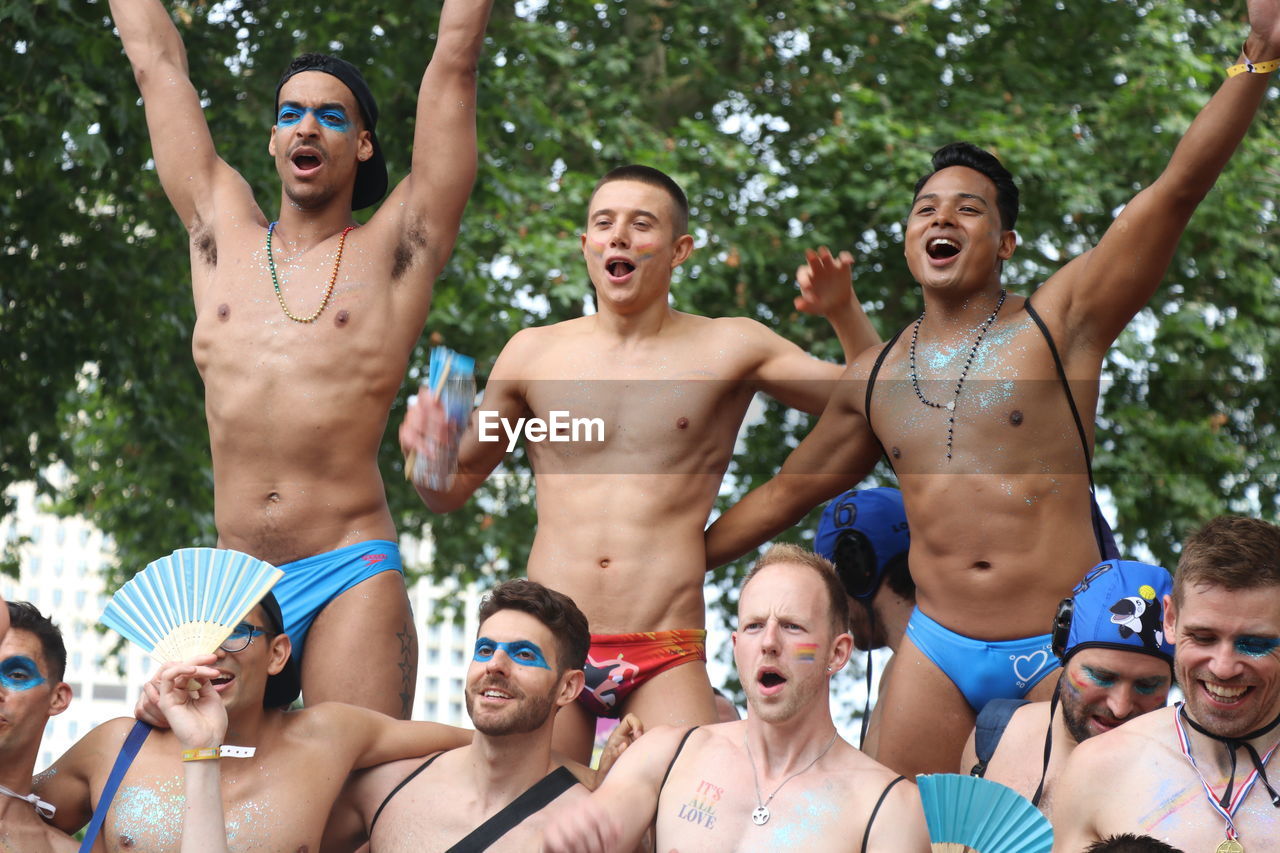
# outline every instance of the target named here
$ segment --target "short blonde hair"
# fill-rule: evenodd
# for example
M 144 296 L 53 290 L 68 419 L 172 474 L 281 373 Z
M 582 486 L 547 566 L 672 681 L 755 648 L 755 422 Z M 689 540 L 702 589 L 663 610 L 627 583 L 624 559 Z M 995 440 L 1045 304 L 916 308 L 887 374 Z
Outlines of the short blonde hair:
M 756 562 L 744 578 L 740 591 L 744 592 L 749 583 L 763 570 L 769 566 L 784 563 L 801 565 L 814 570 L 822 580 L 828 595 L 830 623 L 834 634 L 849 632 L 849 605 L 847 595 L 837 575 L 834 565 L 822 556 L 796 545 L 788 543 L 776 543 L 770 547 Z

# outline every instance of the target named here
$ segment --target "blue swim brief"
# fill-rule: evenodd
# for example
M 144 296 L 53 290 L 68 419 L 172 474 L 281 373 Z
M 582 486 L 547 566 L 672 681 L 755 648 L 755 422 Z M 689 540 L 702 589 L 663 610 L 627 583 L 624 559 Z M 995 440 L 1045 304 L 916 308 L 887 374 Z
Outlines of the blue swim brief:
M 300 662 L 307 635 L 315 619 L 328 603 L 353 587 L 375 575 L 388 571 L 404 572 L 397 543 L 385 540 L 369 540 L 278 566 L 285 574 L 273 589 L 283 615 L 285 630 L 292 643 L 293 657 Z
M 913 644 L 950 678 L 976 713 L 994 698 L 1021 698 L 1041 680 L 1061 666 L 1051 649 L 1051 634 L 1046 634 L 1024 639 L 1001 641 L 983 641 L 956 634 L 925 615 L 918 607 L 913 610 L 906 631 Z

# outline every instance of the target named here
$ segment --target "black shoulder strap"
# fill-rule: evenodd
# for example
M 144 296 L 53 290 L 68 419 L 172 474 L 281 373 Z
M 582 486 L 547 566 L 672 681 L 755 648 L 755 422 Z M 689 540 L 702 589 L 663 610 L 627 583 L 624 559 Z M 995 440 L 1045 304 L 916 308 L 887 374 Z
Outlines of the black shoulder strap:
M 1051 700 L 1049 721 L 1046 732 L 1043 753 L 1042 774 L 1036 790 L 1031 800 L 1032 804 L 1038 808 L 1044 791 L 1047 775 L 1047 769 L 1052 751 L 1053 719 L 1059 699 L 1061 687 L 1060 679 L 1053 692 Z
M 1074 420 L 1085 461 L 1092 499 L 1091 518 L 1097 544 L 1102 560 L 1119 556 L 1110 530 L 1104 528 L 1104 519 L 1097 505 L 1095 484 L 1092 472 L 1092 457 L 1087 441 L 1087 435 L 1066 375 L 1064 365 L 1049 329 L 1032 304 L 1031 299 L 1027 298 L 1024 303 L 1027 313 L 1040 330 L 1047 344 Z
M 904 780 L 904 776 L 899 775 L 885 787 L 872 810 L 865 829 L 861 847 L 861 853 L 866 853 L 868 847 L 870 831 L 878 812 L 890 791 L 896 784 Z
M 865 395 L 864 408 L 864 416 L 869 428 L 871 427 L 871 414 L 873 389 L 879 373 L 888 354 L 910 324 L 897 331 L 879 353 L 874 362 L 868 377 Z M 871 431 L 877 442 L 881 446 L 882 454 L 890 469 L 894 470 L 893 462 L 873 428 Z
M 443 752 L 432 755 L 428 758 L 418 767 L 396 785 L 387 795 L 379 806 L 370 822 L 367 833 L 371 838 L 374 827 L 382 812 L 390 801 L 400 790 L 434 762 Z
M 661 793 L 678 757 L 683 749 L 690 736 L 699 726 L 694 726 L 687 730 L 681 739 L 664 774 L 663 778 L 658 791 L 660 797 Z
M 565 792 L 579 783 L 576 777 L 562 765 L 537 782 L 504 808 L 449 849 L 446 853 L 481 853 L 509 831 L 531 815 L 539 811 Z
M 975 747 L 978 763 L 970 770 L 970 775 L 983 777 L 987 767 L 1010 720 L 1017 709 L 1030 702 L 1025 699 L 995 698 L 988 702 L 976 718 L 975 731 Z
M 877 356 L 874 362 L 868 378 L 864 406 L 864 416 L 870 425 L 873 388 L 886 357 L 908 326 L 903 326 L 893 336 Z

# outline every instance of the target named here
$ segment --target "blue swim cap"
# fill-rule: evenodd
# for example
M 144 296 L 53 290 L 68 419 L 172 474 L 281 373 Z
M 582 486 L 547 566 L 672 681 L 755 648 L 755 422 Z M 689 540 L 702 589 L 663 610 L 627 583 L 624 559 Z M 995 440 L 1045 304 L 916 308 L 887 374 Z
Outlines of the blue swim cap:
M 1156 565 L 1117 559 L 1103 562 L 1094 567 L 1074 589 L 1072 598 L 1066 599 L 1060 604 L 1053 631 L 1053 650 L 1064 663 L 1077 651 L 1087 648 L 1106 648 L 1147 653 L 1172 663 L 1175 648 L 1163 633 L 1163 597 L 1172 593 L 1172 577 L 1166 569 Z
M 891 562 L 899 558 L 905 559 L 910 543 L 908 525 L 901 493 L 895 488 L 880 487 L 846 492 L 831 501 L 823 513 L 815 538 L 815 551 L 833 563 L 848 594 L 858 600 L 867 601 L 875 595 Z

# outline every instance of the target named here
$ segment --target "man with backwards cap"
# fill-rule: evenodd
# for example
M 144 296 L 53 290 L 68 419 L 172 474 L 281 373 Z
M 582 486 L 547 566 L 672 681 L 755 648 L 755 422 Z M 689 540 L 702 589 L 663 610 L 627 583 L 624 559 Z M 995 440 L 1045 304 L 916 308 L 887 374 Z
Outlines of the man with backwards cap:
M 214 748 L 187 751 L 191 745 L 169 729 L 156 729 L 146 738 L 109 806 L 99 842 L 106 851 L 146 850 L 150 853 L 179 853 L 185 809 L 184 782 L 193 780 L 185 761 L 218 761 L 227 843 L 232 850 L 318 850 L 327 817 L 350 772 L 375 764 L 456 747 L 469 742 L 472 733 L 435 723 L 400 721 L 368 709 L 341 703 L 324 703 L 293 712 L 285 711 L 300 691 L 300 675 L 288 635 L 283 633 L 279 606 L 270 592 L 232 633 L 215 654 L 189 660 L 181 675 L 210 682 L 226 712 L 225 739 Z M 94 728 L 36 780 L 36 793 L 58 807 L 52 824 L 70 833 L 83 827 L 97 806 L 112 765 L 135 720 L 123 717 Z M 177 677 L 171 665 L 160 678 L 164 692 Z
M 1056 782 L 1069 756 L 1078 744 L 1165 705 L 1171 684 L 1174 646 L 1164 632 L 1162 603 L 1172 590 L 1172 578 L 1164 568 L 1139 562 L 1112 559 L 1095 566 L 1060 606 L 1053 630 L 1054 650 L 1064 669 L 1052 701 L 1035 703 L 995 699 L 978 716 L 977 727 L 966 745 L 960 772 L 970 772 L 1013 788 L 1051 817 Z
M 1280 781 L 1272 755 L 1280 743 L 1280 527 L 1260 520 L 1230 516 L 1214 519 L 1189 537 L 1182 549 L 1171 592 L 1164 600 L 1164 629 L 1175 647 L 1174 668 L 1185 702 L 1160 709 L 1078 746 L 1060 777 L 1054 815 L 1056 853 L 1075 853 L 1099 838 L 1126 832 L 1147 834 L 1189 853 L 1269 853 L 1280 848 Z
M 268 223 L 245 180 L 217 155 L 177 30 L 159 0 L 110 0 L 111 13 L 143 96 L 158 177 L 189 234 L 195 314 L 193 353 L 205 385 L 215 487 L 215 520 L 221 546 L 247 552 L 287 571 L 276 590 L 299 657 L 307 702 L 341 699 L 407 718 L 411 710 L 416 670 L 416 641 L 391 517 L 375 459 L 387 416 L 427 316 L 434 281 L 450 256 L 476 171 L 476 65 L 492 0 L 445 0 L 433 55 L 420 85 L 411 171 L 364 227 L 357 228 L 352 212 L 378 203 L 387 191 L 387 168 L 375 131 L 379 108 L 357 67 L 330 55 L 303 54 L 289 64 L 278 86 L 268 147 L 281 180 L 278 222 Z
M 849 599 L 850 631 L 856 649 L 868 651 L 866 671 L 869 707 L 871 702 L 871 650 L 887 647 L 896 653 L 915 605 L 915 586 L 908 567 L 909 533 L 901 492 L 891 486 L 847 491 L 831 501 L 822 515 L 815 538 L 815 551 L 833 564 Z M 877 701 L 876 707 L 863 715 L 861 748 L 874 750 L 881 710 Z M 893 667 L 892 657 L 881 674 L 881 694 Z

